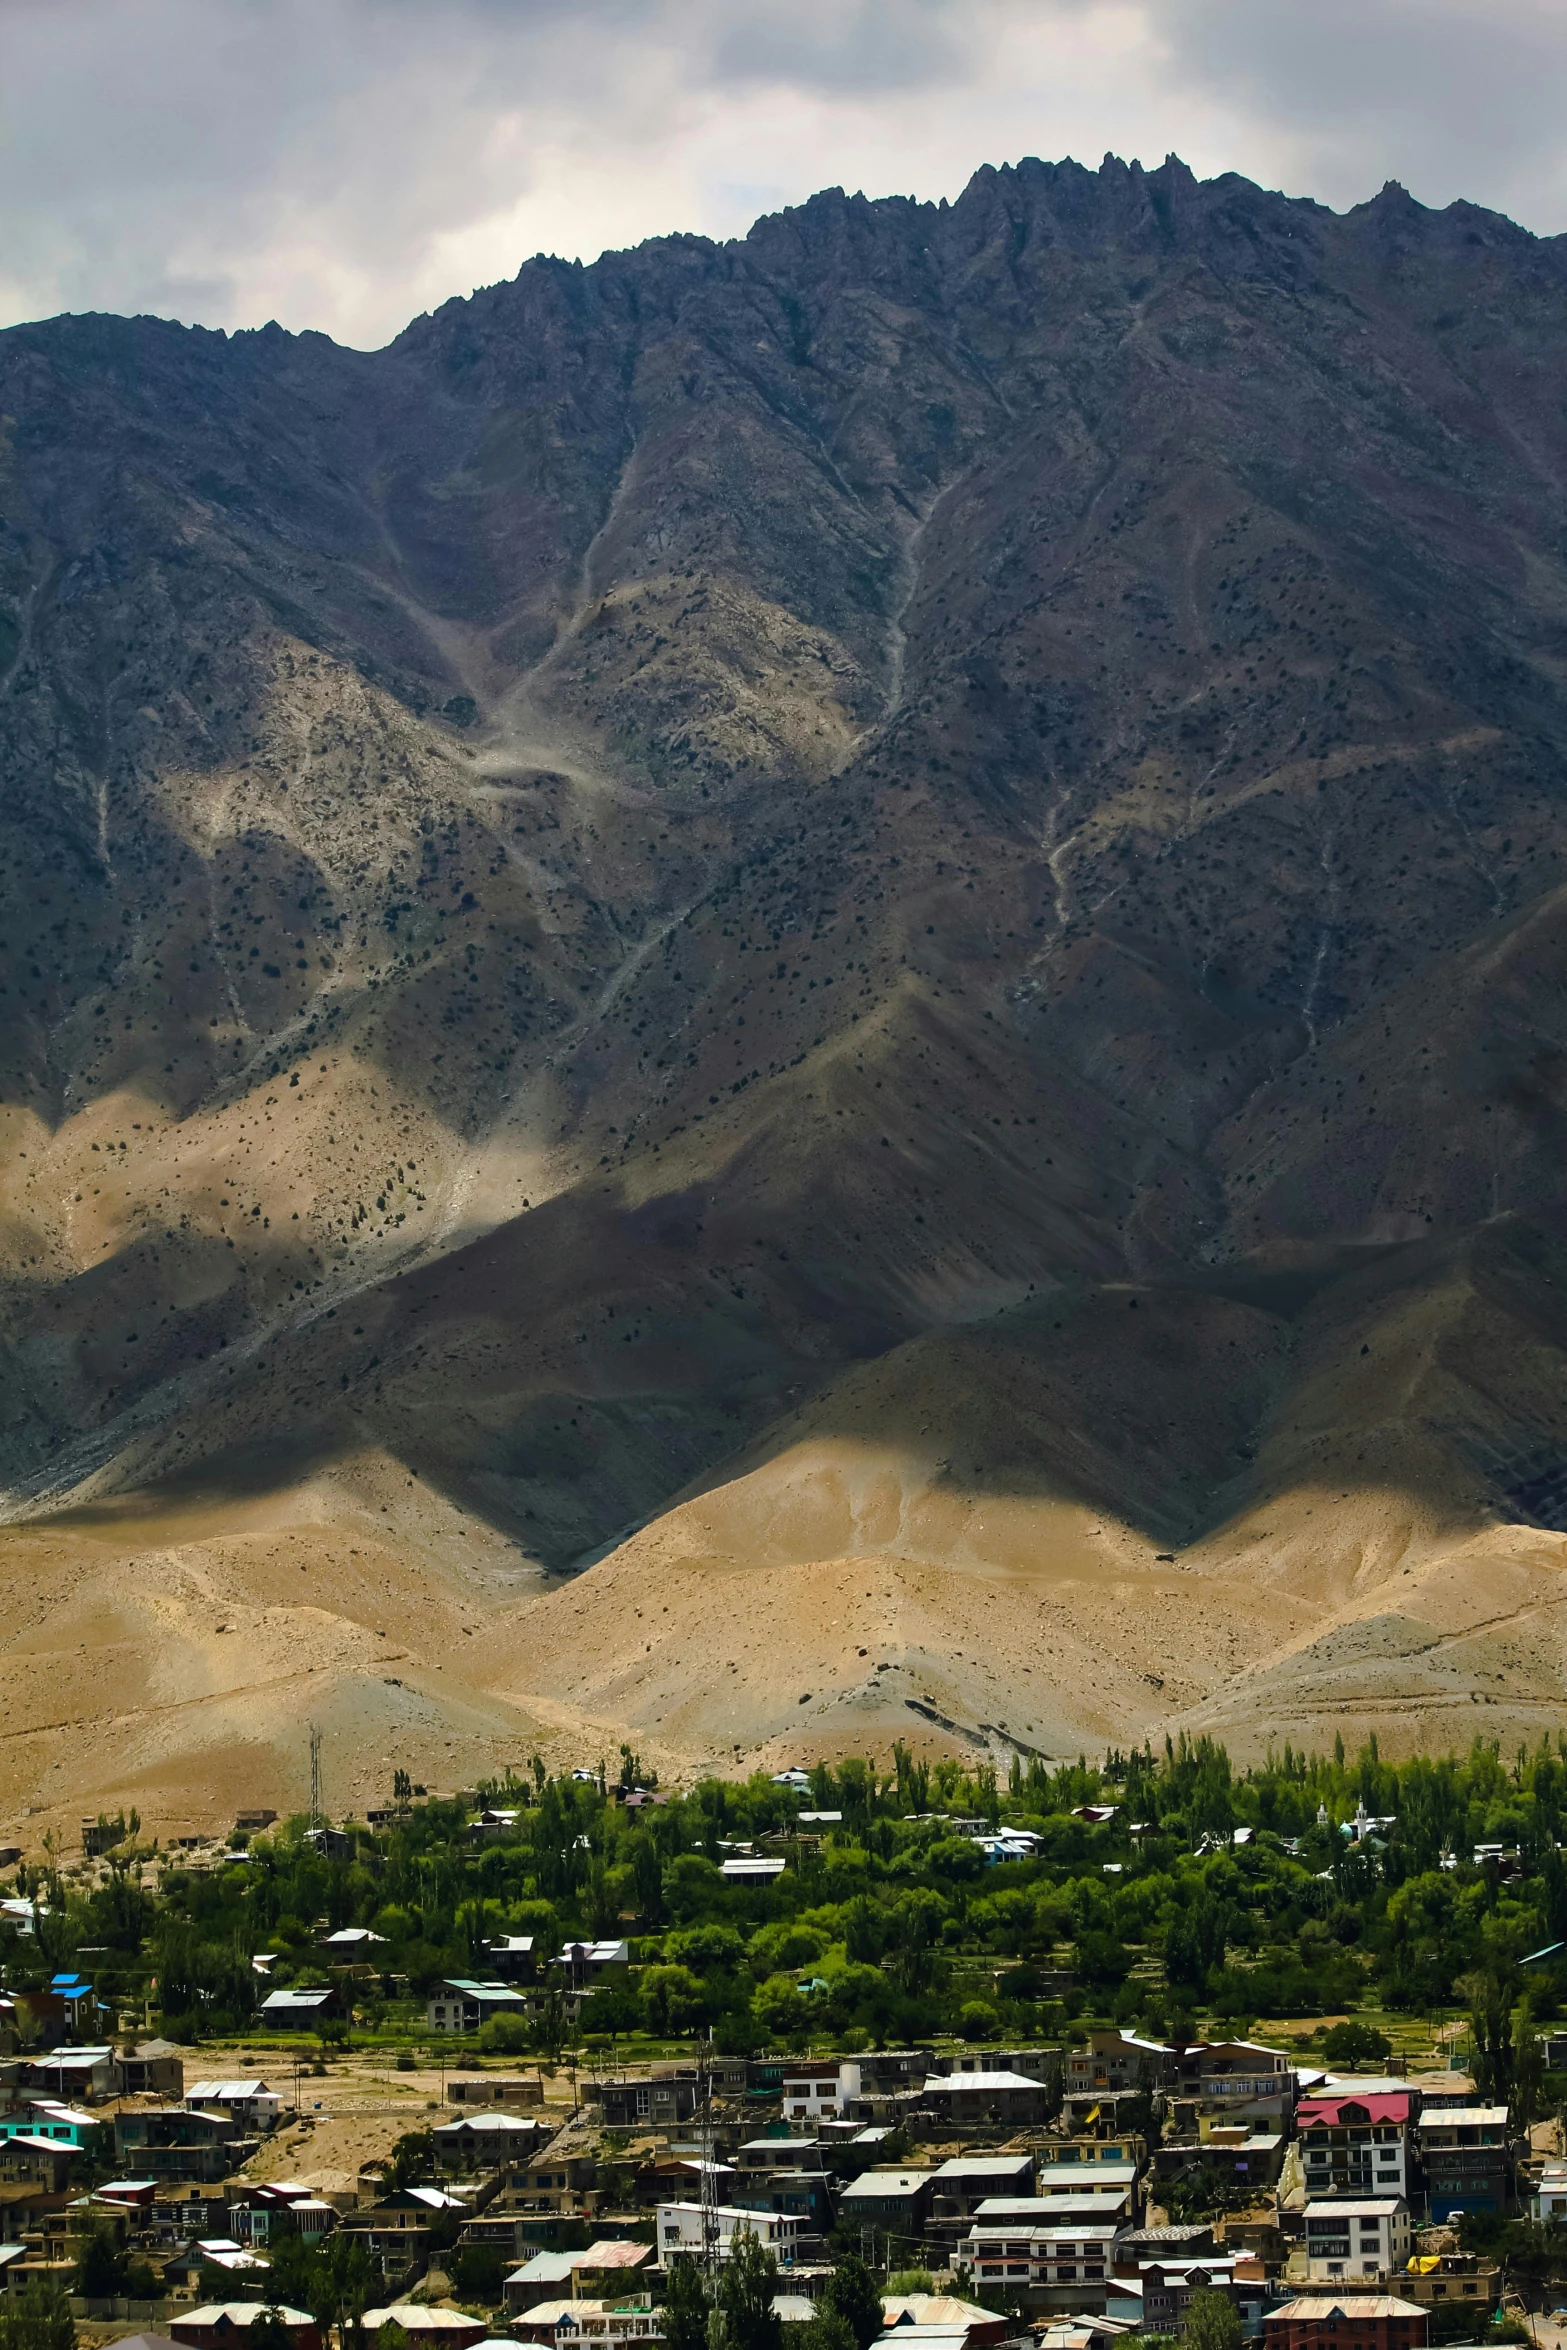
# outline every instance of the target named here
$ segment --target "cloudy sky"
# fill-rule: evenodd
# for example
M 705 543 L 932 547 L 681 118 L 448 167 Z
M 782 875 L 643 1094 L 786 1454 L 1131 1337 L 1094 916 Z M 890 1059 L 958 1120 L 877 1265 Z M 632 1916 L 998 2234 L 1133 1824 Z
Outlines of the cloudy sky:
M 66 309 L 143 310 L 229 328 L 277 320 L 370 347 L 448 296 L 508 276 L 536 250 L 583 258 L 672 229 L 727 235 L 822 186 L 953 197 L 978 163 L 1070 155 L 1095 165 L 1107 150 L 1152 164 L 1174 149 L 1203 176 L 1227 169 L 1345 208 L 1395 176 L 1431 205 L 1466 194 L 1546 234 L 1567 230 L 1567 9 L 1561 0 L 0 0 L 0 324 Z

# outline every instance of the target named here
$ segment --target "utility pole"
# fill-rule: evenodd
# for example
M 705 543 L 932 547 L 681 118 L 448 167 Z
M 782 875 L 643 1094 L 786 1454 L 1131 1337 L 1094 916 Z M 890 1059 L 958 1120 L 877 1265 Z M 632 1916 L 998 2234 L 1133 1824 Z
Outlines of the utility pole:
M 309 1807 L 311 1828 L 319 1828 L 322 1824 L 321 1801 L 320 1763 L 321 1732 L 314 1722 L 308 1724 L 310 1772 L 310 1796 Z
M 699 2156 L 701 2167 L 702 2255 L 704 2271 L 711 2283 L 718 2265 L 719 2233 L 715 2143 L 712 2103 L 711 2034 L 709 2034 L 706 2054 L 699 2059 L 697 2092 L 701 2118 L 699 2137 Z

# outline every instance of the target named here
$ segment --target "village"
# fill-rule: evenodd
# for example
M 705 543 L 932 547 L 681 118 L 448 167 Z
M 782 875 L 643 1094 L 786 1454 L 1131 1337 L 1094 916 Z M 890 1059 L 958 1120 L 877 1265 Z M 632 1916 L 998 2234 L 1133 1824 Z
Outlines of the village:
M 466 2350 L 487 2339 L 608 2350 L 662 2340 L 661 2306 L 678 2263 L 724 2264 L 749 2239 L 776 2262 L 778 2318 L 804 2324 L 845 2256 L 882 2278 L 887 2350 L 961 2350 L 1016 2340 L 1054 2350 L 1103 2350 L 1121 2337 L 1181 2334 L 1195 2293 L 1219 2297 L 1242 2336 L 1296 2350 L 1332 2331 L 1368 2350 L 1497 2339 L 1498 2266 L 1457 2247 L 1453 2224 L 1463 2212 L 1567 2213 L 1567 2167 L 1554 2155 L 1555 2124 L 1525 2135 L 1453 2072 L 1399 2079 L 1328 2076 L 1254 2042 L 1164 2045 L 1127 2032 L 1095 2032 L 1081 2048 L 959 2052 L 903 2048 L 840 2058 L 708 2059 L 590 2077 L 453 2068 L 435 2116 L 348 2177 L 257 2176 L 273 2143 L 313 2134 L 318 2077 L 197 2078 L 171 2043 L 76 2044 L 4 2061 L 0 2125 L 0 2280 L 8 2297 L 58 2287 L 89 2323 L 155 2328 L 193 2349 L 242 2342 L 263 2316 L 301 2350 L 323 2350 L 322 2318 L 275 2296 L 276 2255 L 352 2243 L 385 2295 L 350 2313 L 363 2331 Z M 470 2011 L 494 1985 L 455 1982 L 432 2009 Z M 135 2291 L 93 2294 L 92 2264 Z M 1178 2221 L 1196 2187 L 1214 2215 Z M 336 2065 L 328 2094 L 349 2092 L 355 2068 Z
M 1256 2341 L 1286 2350 L 1406 2350 L 1523 2338 L 1549 2292 L 1524 2290 L 1474 2234 L 1519 2219 L 1543 2233 L 1567 2217 L 1567 2150 L 1538 2086 L 1567 2067 L 1567 2037 L 1517 2008 L 1519 2112 L 1457 2066 L 1453 2028 L 1395 2069 L 1378 2035 L 1342 2022 L 1313 2057 L 1295 2035 L 1158 2034 L 1116 2023 L 1005 2046 L 989 2023 L 878 2045 L 865 2030 L 838 2031 L 839 2047 L 732 2047 L 692 2018 L 678 2054 L 637 2055 L 637 2035 L 580 2029 L 657 2004 L 666 1945 L 628 1933 L 566 1938 L 503 1929 L 478 1940 L 474 1970 L 426 1979 L 417 2027 L 399 2037 L 363 2030 L 390 1936 L 327 1913 L 291 1952 L 253 1951 L 250 2028 L 195 2045 L 114 2008 L 86 1970 L 93 1946 L 45 1977 L 36 1960 L 54 1928 L 44 1879 L 23 1869 L 4 1909 L 10 1959 L 0 2005 L 0 2314 L 66 2309 L 81 2341 L 314 2350 L 374 2335 L 382 2350 L 528 2343 L 586 2350 L 691 2342 L 692 2277 L 711 2301 L 738 2266 L 767 2290 L 761 2339 L 828 2345 L 853 2335 L 856 2350 L 1093 2350 L 1185 2336 L 1199 2350 Z M 400 1823 L 392 1814 L 343 1829 L 252 1813 L 225 1839 L 188 1838 L 162 1881 L 198 1903 L 264 1864 L 269 1829 L 284 1866 L 346 1872 Z M 785 1873 L 850 1829 L 804 1772 L 773 1781 L 793 1808 L 782 1850 L 736 1836 L 703 1862 L 730 1915 L 783 1898 Z M 1044 1871 L 1045 1829 L 947 1813 L 987 1876 Z M 478 1799 L 444 1818 L 473 1865 L 535 1831 L 525 1805 Z M 123 1824 L 85 1822 L 74 1882 L 124 1897 Z M 1358 1805 L 1335 1837 L 1364 1874 L 1395 1825 Z M 1080 1838 L 1127 1839 L 1121 1805 L 1079 1802 L 1061 1815 Z M 619 1831 L 664 1799 L 580 1776 Z M 1522 1864 L 1501 1845 L 1464 1863 L 1495 1894 Z M 1254 1845 L 1249 1827 L 1230 1826 L 1224 1866 Z M 1525 1956 L 1557 1965 L 1561 1943 Z

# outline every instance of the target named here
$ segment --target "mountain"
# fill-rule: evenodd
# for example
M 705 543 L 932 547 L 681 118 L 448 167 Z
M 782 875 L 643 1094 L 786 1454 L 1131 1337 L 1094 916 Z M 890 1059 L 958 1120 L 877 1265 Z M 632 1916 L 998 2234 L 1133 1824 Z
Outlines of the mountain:
M 541 259 L 365 355 L 307 336 L 70 316 L 0 334 L 0 680 L 4 1589 L 0 1811 L 50 1820 L 120 1799 L 168 1821 L 302 1796 L 305 1717 L 319 1718 L 337 1808 L 382 1790 L 395 1763 L 444 1786 L 542 1749 L 592 1758 L 622 1736 L 673 1764 L 925 1739 L 1072 1751 L 1185 1723 L 1309 1744 L 1368 1724 L 1404 1746 L 1543 1727 L 1567 1697 L 1560 1582 L 1567 1548 L 1567 835 L 1567 247 L 1467 204 L 1426 212 L 1394 184 L 1353 212 L 1114 161 L 981 171 L 952 206 L 823 194 L 726 245 L 674 236 L 584 267 Z

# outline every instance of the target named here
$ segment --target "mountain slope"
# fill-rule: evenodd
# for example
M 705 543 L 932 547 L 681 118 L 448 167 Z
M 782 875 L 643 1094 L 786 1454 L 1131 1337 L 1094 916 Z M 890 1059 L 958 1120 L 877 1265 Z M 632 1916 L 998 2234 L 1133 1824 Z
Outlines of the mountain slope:
M 1473 1622 L 1548 1624 L 1562 1500 L 1556 1281 L 1564 1091 L 1561 779 L 1567 735 L 1567 252 L 1468 205 L 1427 214 L 1395 187 L 1345 217 L 1171 163 L 982 171 L 953 207 L 824 195 L 727 246 L 673 238 L 581 268 L 540 261 L 367 356 L 274 329 L 228 338 L 146 320 L 64 319 L 0 334 L 0 786 L 6 807 L 0 1093 L 6 1576 L 33 1631 L 12 1640 L 12 1800 L 67 1805 L 126 1790 L 200 1807 L 202 1738 L 81 1681 L 122 1588 L 176 1557 L 198 1595 L 177 1639 L 151 1614 L 123 1634 L 129 1674 L 223 1701 L 244 1772 L 294 1787 L 299 1699 L 215 1670 L 206 1603 L 254 1607 L 280 1665 L 318 1648 L 356 1791 L 396 1759 L 468 1770 L 512 1742 L 636 1731 L 677 1758 L 805 1735 L 892 1734 L 853 1560 L 881 1558 L 920 1619 L 898 1727 L 1064 1745 L 1195 1715 L 1248 1727 L 1351 1708 L 1406 1729 L 1442 1655 L 1441 1707 L 1497 1696 L 1522 1721 L 1561 1695 L 1555 1648 L 1531 1630 L 1516 1682 L 1449 1684 Z M 371 1520 L 427 1691 L 378 1746 L 377 1611 L 347 1566 Z M 315 1546 L 329 1625 L 268 1587 L 282 1529 Z M 1001 1577 L 1019 1612 L 969 1671 L 973 1574 Z M 1441 1629 L 1382 1633 L 1393 1562 Z M 756 1678 L 719 1653 L 743 1571 Z M 35 1730 L 79 1725 L 58 1783 L 39 1784 Z

